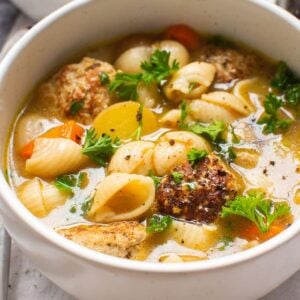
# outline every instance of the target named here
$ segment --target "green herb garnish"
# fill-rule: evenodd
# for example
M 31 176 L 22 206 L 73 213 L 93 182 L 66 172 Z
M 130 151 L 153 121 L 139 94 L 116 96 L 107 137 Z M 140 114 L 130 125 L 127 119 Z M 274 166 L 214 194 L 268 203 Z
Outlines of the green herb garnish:
M 219 241 L 219 243 L 220 243 L 224 244 L 217 249 L 220 251 L 224 251 L 230 244 L 231 243 L 233 242 L 233 238 L 228 236 L 226 236 L 222 237 Z
M 153 170 L 150 170 L 148 176 L 151 177 L 154 183 L 156 189 L 157 189 L 161 182 L 162 178 L 163 177 L 155 176 Z
M 149 61 L 142 62 L 141 65 L 142 73 L 132 74 L 125 73 L 119 72 L 116 75 L 114 80 L 110 83 L 109 87 L 109 91 L 115 93 L 120 99 L 125 100 L 138 100 L 138 94 L 137 89 L 139 84 L 142 83 L 149 84 L 154 82 L 159 83 L 167 78 L 174 72 L 179 69 L 179 64 L 175 59 L 170 66 L 169 62 L 170 56 L 170 52 L 163 50 L 156 50 L 151 56 Z
M 84 106 L 84 102 L 82 99 L 81 101 L 77 101 L 72 103 L 70 107 L 70 110 L 69 111 L 71 116 L 75 116 L 83 107 Z
M 180 105 L 181 114 L 180 117 L 179 126 L 180 128 L 185 129 L 187 128 L 186 119 L 188 115 L 187 106 L 187 105 L 186 101 L 183 100 Z
M 261 232 L 264 233 L 268 231 L 272 223 L 278 218 L 286 215 L 290 213 L 290 206 L 285 202 L 274 202 L 269 199 L 265 199 L 264 194 L 260 192 L 251 192 L 246 195 L 241 196 L 237 196 L 234 200 L 228 202 L 222 207 L 222 211 L 221 216 L 223 218 L 232 215 L 236 215 L 244 217 L 251 221 L 255 223 Z
M 183 179 L 183 177 L 184 177 L 182 173 L 178 172 L 172 172 L 171 175 L 175 183 L 176 184 L 180 184 Z
M 143 104 L 141 104 L 140 103 L 139 108 L 136 115 L 136 120 L 138 124 L 138 126 L 133 135 L 136 139 L 136 140 L 140 140 L 141 139 L 143 124 Z
M 195 148 L 193 148 L 188 152 L 187 156 L 188 160 L 191 164 L 193 166 L 204 159 L 206 156 L 207 158 L 208 152 L 205 150 L 199 150 Z
M 87 197 L 81 205 L 82 216 L 85 216 L 91 208 L 94 200 L 94 198 L 90 197 L 88 197 L 88 199 Z
M 221 138 L 221 134 L 225 131 L 226 127 L 223 121 L 216 121 L 210 124 L 194 123 L 189 126 L 188 125 L 188 130 L 189 130 L 196 134 L 201 135 L 202 135 L 207 138 L 214 142 L 216 142 Z
M 276 72 L 271 82 L 271 86 L 280 90 L 280 91 L 284 91 L 289 85 L 293 84 L 297 81 L 296 77 L 291 70 L 290 70 L 285 62 L 282 61 L 278 64 Z
M 146 231 L 151 234 L 154 233 L 160 233 L 166 230 L 172 223 L 172 218 L 169 216 L 165 216 L 153 215 L 147 222 Z
M 73 188 L 76 187 L 77 183 L 77 179 L 75 175 L 61 175 L 57 177 L 56 178 L 54 182 L 55 187 L 61 191 L 66 192 L 73 194 Z
M 86 131 L 86 135 L 85 142 L 83 146 L 82 153 L 86 155 L 93 161 L 101 166 L 106 166 L 108 161 L 119 147 L 120 147 L 121 143 L 119 138 L 112 139 L 109 135 L 105 134 L 99 137 L 98 138 L 94 128 L 91 128 Z
M 287 89 L 285 95 L 286 102 L 291 105 L 296 106 L 300 104 L 300 83 L 298 83 L 296 84 L 290 85 Z
M 262 124 L 264 125 L 263 132 L 267 134 L 269 133 L 273 133 L 279 129 L 282 130 L 286 130 L 289 126 L 291 124 L 292 120 L 288 119 L 282 119 L 278 117 L 278 111 L 283 105 L 283 101 L 273 93 L 269 93 L 266 97 L 266 99 L 264 103 L 265 110 L 265 114 L 258 122 L 258 124 Z
M 101 72 L 99 75 L 100 84 L 105 85 L 109 84 L 110 83 L 110 79 L 107 73 L 105 72 Z
M 71 212 L 69 213 L 76 213 L 77 211 L 76 205 L 72 205 L 69 211 Z

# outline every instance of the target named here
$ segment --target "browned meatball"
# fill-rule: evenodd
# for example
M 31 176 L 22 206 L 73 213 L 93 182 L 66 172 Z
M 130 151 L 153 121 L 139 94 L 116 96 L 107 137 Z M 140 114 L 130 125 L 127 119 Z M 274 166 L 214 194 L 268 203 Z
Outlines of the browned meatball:
M 223 204 L 228 200 L 234 198 L 237 193 L 238 185 L 236 178 L 227 169 L 222 161 L 214 155 L 210 155 L 202 161 L 193 166 L 187 162 L 175 168 L 171 174 L 163 178 L 156 194 L 158 209 L 161 213 L 171 215 L 178 218 L 190 221 L 203 222 L 208 223 L 212 222 L 217 218 Z M 181 180 L 174 179 L 174 173 L 180 177 L 177 173 L 181 174 Z
M 111 64 L 93 58 L 85 57 L 78 63 L 66 65 L 59 71 L 47 82 L 42 86 L 39 92 L 39 101 L 50 102 L 62 119 L 67 118 L 75 119 L 77 121 L 84 124 L 91 124 L 94 118 L 111 103 L 111 97 L 108 91 L 107 85 L 101 83 L 99 76 L 102 72 L 106 73 L 111 80 L 115 75 L 115 70 Z M 78 106 L 73 107 L 76 102 Z
M 230 82 L 235 79 L 244 79 L 252 76 L 254 71 L 259 63 L 259 59 L 255 55 L 244 53 L 238 52 L 237 50 L 229 48 L 223 48 L 217 47 L 213 45 L 207 45 L 200 49 L 198 60 L 206 62 L 213 64 L 216 68 L 216 82 L 221 83 L 226 83 Z

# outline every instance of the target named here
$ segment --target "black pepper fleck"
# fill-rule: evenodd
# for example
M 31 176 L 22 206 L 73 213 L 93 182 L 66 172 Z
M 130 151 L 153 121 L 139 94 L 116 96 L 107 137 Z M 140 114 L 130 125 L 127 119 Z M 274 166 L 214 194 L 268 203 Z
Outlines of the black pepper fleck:
M 131 156 L 132 155 L 126 155 L 125 158 L 125 160 L 130 160 Z

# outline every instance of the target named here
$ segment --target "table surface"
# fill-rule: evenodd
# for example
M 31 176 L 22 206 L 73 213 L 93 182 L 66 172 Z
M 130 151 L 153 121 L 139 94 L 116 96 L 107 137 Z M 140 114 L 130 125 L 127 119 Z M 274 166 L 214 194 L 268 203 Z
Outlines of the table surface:
M 74 300 L 74 298 L 66 293 L 56 286 L 39 272 L 32 264 L 28 258 L 22 254 L 22 253 L 14 243 L 12 243 L 11 257 L 10 262 L 10 271 L 8 295 L 8 300 L 41 300 L 39 299 L 48 300 L 52 299 L 59 300 Z M 0 50 L 9 35 L 9 40 L 4 48 L 5 52 L 13 42 L 19 38 L 26 29 L 32 22 L 31 20 L 21 15 L 19 11 L 6 0 L 0 0 Z M 260 300 L 279 300 L 283 299 L 288 300 L 300 299 L 300 270 L 295 275 L 269 294 Z M 13 26 L 13 32 L 10 31 Z

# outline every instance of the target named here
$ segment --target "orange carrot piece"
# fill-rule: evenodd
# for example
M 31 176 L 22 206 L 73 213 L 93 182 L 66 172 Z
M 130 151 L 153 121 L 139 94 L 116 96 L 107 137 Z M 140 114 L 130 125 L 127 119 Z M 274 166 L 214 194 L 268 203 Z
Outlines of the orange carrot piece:
M 77 143 L 80 143 L 82 135 L 84 134 L 84 128 L 78 125 L 75 121 L 71 120 L 69 121 L 68 121 L 62 125 L 55 127 L 40 135 L 39 137 L 50 138 L 63 138 L 70 139 Z M 30 158 L 33 152 L 34 148 L 34 143 L 35 139 L 24 146 L 21 150 L 21 156 L 26 159 Z
M 187 49 L 192 50 L 196 49 L 200 44 L 200 40 L 199 36 L 193 29 L 188 26 L 184 24 L 177 24 L 179 25 L 174 25 L 167 28 L 165 32 L 165 38 L 175 40 L 183 44 Z
M 272 224 L 270 227 L 269 231 L 265 233 L 261 233 L 260 236 L 260 240 L 263 241 L 267 240 L 275 236 L 281 232 L 286 228 L 283 224 Z

